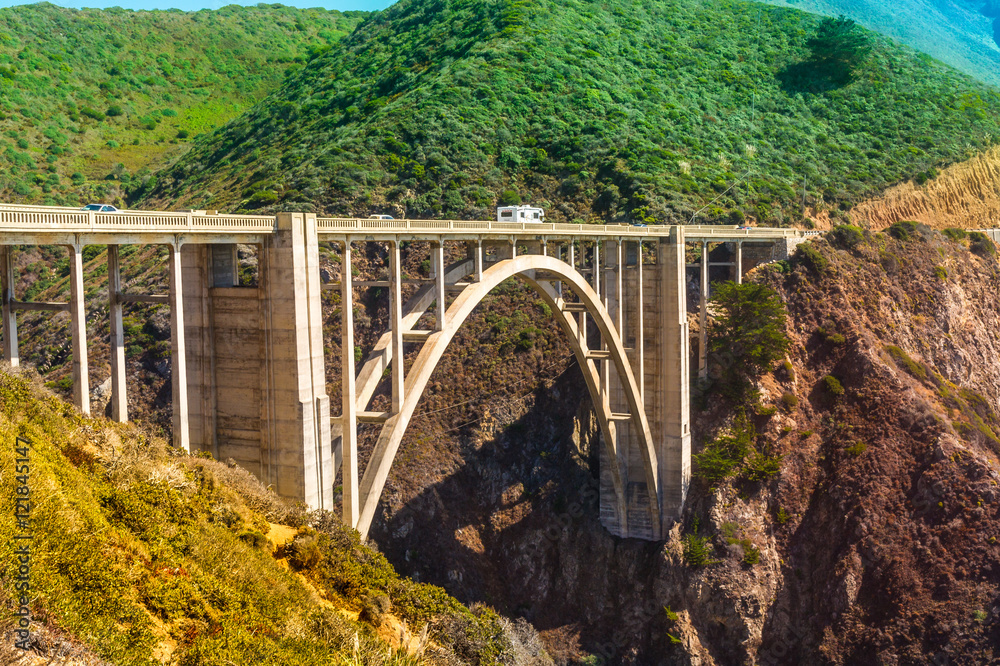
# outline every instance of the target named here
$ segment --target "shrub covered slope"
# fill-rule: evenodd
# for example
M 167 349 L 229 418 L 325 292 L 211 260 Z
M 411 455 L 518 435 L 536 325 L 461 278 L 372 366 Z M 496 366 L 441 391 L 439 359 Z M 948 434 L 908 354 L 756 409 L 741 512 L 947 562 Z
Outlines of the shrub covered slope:
M 519 0 L 497 4 L 474 0 L 404 0 L 364 21 L 354 33 L 292 77 L 270 99 L 203 139 L 149 191 L 142 203 L 151 206 L 178 202 L 223 209 L 315 209 L 337 214 L 387 212 L 414 217 L 484 217 L 498 201 L 530 200 L 554 206 L 551 219 L 626 219 L 665 222 L 686 221 L 703 206 L 702 220 L 736 220 L 747 214 L 769 225 L 797 219 L 806 203 L 848 204 L 898 182 L 966 157 L 991 143 L 999 130 L 1000 96 L 988 87 L 912 51 L 870 34 L 875 50 L 848 80 L 819 65 L 806 45 L 820 18 L 799 11 L 728 0 L 658 0 L 640 5 L 619 0 Z
M 0 9 L 0 200 L 72 205 L 83 199 L 113 198 L 133 185 L 133 176 L 148 177 L 145 167 L 154 166 L 183 147 L 194 136 L 226 122 L 273 90 L 286 75 L 351 31 L 364 14 L 265 5 L 249 8 L 230 6 L 217 10 L 185 13 L 179 11 L 75 10 L 44 3 Z
M 399 578 L 383 557 L 364 546 L 332 516 L 310 514 L 277 498 L 246 471 L 210 460 L 178 455 L 138 428 L 79 417 L 72 408 L 38 390 L 28 375 L 0 371 L 0 427 L 3 498 L 0 502 L 0 599 L 5 634 L 15 623 L 16 534 L 27 531 L 14 520 L 16 487 L 25 483 L 30 491 L 32 646 L 43 652 L 67 639 L 78 653 L 95 654 L 113 663 L 246 664 L 510 664 L 532 633 L 523 626 L 515 626 L 485 607 L 468 610 L 438 588 Z M 14 477 L 16 457 L 30 460 L 26 478 Z M 17 436 L 33 442 L 26 450 L 16 451 Z M 5 639 L 0 658 L 13 656 Z

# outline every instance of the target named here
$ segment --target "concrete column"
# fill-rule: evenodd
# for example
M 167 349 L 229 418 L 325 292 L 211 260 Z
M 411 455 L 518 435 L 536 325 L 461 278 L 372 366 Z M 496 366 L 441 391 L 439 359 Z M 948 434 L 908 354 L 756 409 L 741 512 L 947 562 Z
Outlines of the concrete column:
M 636 372 L 640 393 L 645 405 L 645 349 L 644 326 L 644 283 L 643 246 L 642 241 L 637 241 L 637 248 L 638 255 L 637 262 L 637 287 L 635 296 L 637 301 L 636 314 L 636 336 L 635 349 L 637 363 Z
M 180 242 L 169 245 L 169 270 L 171 322 L 171 354 L 172 418 L 173 442 L 175 447 L 190 453 L 190 437 L 187 376 L 186 367 L 187 357 L 185 339 L 182 268 Z
M 625 312 L 624 293 L 623 289 L 624 279 L 624 272 L 623 249 L 622 241 L 619 239 L 614 242 L 614 260 L 615 300 L 616 304 L 615 319 L 617 329 L 620 337 L 624 341 L 625 335 L 624 316 Z
M 660 527 L 662 533 L 679 516 L 684 504 L 690 480 L 690 407 L 688 333 L 686 309 L 686 268 L 684 234 L 683 227 L 671 227 L 670 238 L 661 238 L 658 249 L 662 284 L 661 334 L 663 338 L 660 348 L 663 355 L 660 366 L 663 389 L 660 396 L 660 409 L 663 416 L 662 448 L 658 453 L 663 523 Z
M 434 272 L 436 292 L 435 293 L 435 330 L 440 331 L 444 329 L 446 317 L 445 276 L 444 253 L 444 242 L 432 243 L 431 253 L 432 259 L 432 269 Z
M 615 291 L 617 266 L 614 262 L 617 258 L 614 248 L 614 241 L 604 241 L 604 247 L 605 251 L 603 265 L 595 263 L 595 267 L 602 268 L 597 272 L 603 279 L 603 304 L 611 319 L 615 322 L 620 335 L 621 329 L 617 324 L 620 313 L 620 292 Z M 599 363 L 600 371 L 600 382 L 601 396 L 606 410 L 610 411 L 611 373 L 611 364 L 609 360 L 603 360 Z M 607 342 L 602 335 L 600 346 L 602 350 L 608 349 Z M 601 243 L 595 243 L 595 254 L 598 247 Z
M 742 267 L 742 248 L 743 242 L 738 240 L 736 250 L 736 257 L 735 261 L 736 265 L 736 275 L 735 282 L 741 285 L 743 272 Z
M 389 325 L 392 336 L 391 385 L 392 389 L 391 408 L 393 414 L 398 413 L 401 409 L 404 397 L 404 363 L 402 325 L 402 305 L 399 243 L 390 241 L 389 246 L 390 272 L 390 282 Z
M 88 362 L 87 353 L 85 296 L 84 292 L 82 244 L 69 245 L 70 261 L 70 297 L 71 335 L 73 355 L 72 367 L 74 403 L 84 415 L 90 415 Z
M 0 249 L 0 298 L 2 298 L 2 312 L 4 345 L 3 350 L 4 359 L 8 361 L 13 368 L 19 366 L 19 354 L 17 328 L 15 311 L 11 308 L 11 304 L 14 299 L 14 268 L 13 264 L 12 247 L 4 244 Z
M 341 266 L 342 380 L 342 455 L 343 523 L 350 527 L 355 527 L 358 522 L 360 508 L 358 484 L 357 421 L 356 373 L 354 351 L 352 252 L 350 240 L 343 245 Z
M 596 294 L 600 296 L 602 292 L 600 285 L 601 275 L 599 241 L 593 242 L 592 259 L 592 286 Z M 582 341 L 585 347 L 587 346 L 587 314 L 582 311 L 579 315 L 579 329 Z M 581 261 L 585 263 L 585 251 L 581 246 Z
M 709 250 L 707 241 L 702 241 L 701 277 L 699 307 L 699 360 L 698 373 L 700 378 L 707 378 L 707 306 L 709 295 L 710 282 L 709 269 Z
M 119 245 L 107 245 L 109 309 L 109 350 L 111 373 L 111 420 L 123 423 L 128 421 L 127 401 L 125 350 L 123 326 L 123 306 L 120 298 L 121 288 L 119 253 Z
M 483 243 L 481 237 L 475 241 L 473 250 L 474 270 L 474 279 L 477 283 L 482 281 L 483 267 Z

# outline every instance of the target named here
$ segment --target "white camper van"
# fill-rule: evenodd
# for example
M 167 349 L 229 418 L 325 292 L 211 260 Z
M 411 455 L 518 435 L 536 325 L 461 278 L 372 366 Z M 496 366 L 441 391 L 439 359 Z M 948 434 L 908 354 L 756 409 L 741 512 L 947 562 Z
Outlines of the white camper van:
M 497 222 L 543 223 L 545 219 L 544 209 L 525 205 L 519 206 L 506 206 L 497 208 Z

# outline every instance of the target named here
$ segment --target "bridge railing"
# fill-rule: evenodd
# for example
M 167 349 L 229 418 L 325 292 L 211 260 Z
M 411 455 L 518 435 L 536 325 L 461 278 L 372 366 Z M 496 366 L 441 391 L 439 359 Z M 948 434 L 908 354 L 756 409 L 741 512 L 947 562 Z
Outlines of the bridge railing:
M 0 205 L 0 230 L 55 231 L 72 233 L 131 232 L 234 232 L 271 233 L 275 226 L 275 216 L 236 215 L 210 215 L 198 213 L 161 213 L 130 211 L 105 213 L 66 208 Z
M 208 214 L 203 211 L 177 212 L 153 212 L 124 210 L 112 213 L 88 211 L 65 207 L 0 204 L 0 230 L 78 233 L 123 232 L 128 233 L 154 232 L 183 233 L 271 233 L 275 227 L 276 217 L 263 215 L 244 215 Z M 513 222 L 461 220 L 394 220 L 359 218 L 316 218 L 319 233 L 355 232 L 360 233 L 435 233 L 462 232 L 497 233 L 521 235 L 558 234 L 587 236 L 638 237 L 656 238 L 669 233 L 669 227 L 657 225 L 650 226 Z M 790 229 L 756 228 L 736 228 L 729 226 L 691 225 L 683 227 L 689 240 L 716 239 L 722 241 L 743 239 L 763 241 L 784 238 L 805 237 L 813 233 Z
M 668 232 L 669 227 L 657 225 L 646 226 L 549 223 L 530 223 L 454 220 L 396 220 L 353 218 L 317 218 L 317 226 L 320 233 L 352 232 L 403 232 L 407 231 L 422 232 L 517 232 L 533 234 L 550 233 L 563 233 L 585 235 L 646 236 L 659 237 Z M 752 228 L 739 229 L 727 226 L 691 225 L 684 227 L 686 237 L 749 238 L 762 238 L 767 239 L 801 237 L 810 233 L 792 229 Z

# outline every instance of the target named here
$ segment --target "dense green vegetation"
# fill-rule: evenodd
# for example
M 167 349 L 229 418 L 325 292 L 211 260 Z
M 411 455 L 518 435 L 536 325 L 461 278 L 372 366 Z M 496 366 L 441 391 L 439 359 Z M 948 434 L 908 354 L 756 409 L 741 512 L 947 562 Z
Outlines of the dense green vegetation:
M 186 13 L 178 11 L 71 10 L 45 3 L 0 9 L 0 200 L 73 205 L 85 199 L 109 200 L 149 179 L 149 171 L 179 152 L 195 136 L 226 122 L 273 90 L 288 72 L 293 72 L 353 29 L 364 13 L 289 8 L 278 5 L 228 6 L 218 10 Z
M 428 627 L 419 651 L 435 651 L 436 663 L 455 663 L 457 654 L 467 663 L 489 664 L 512 663 L 509 625 L 486 606 L 470 611 L 436 587 L 399 578 L 384 557 L 365 546 L 333 516 L 312 514 L 279 498 L 246 471 L 213 460 L 179 454 L 137 427 L 80 417 L 73 408 L 41 391 L 28 375 L 0 372 L 0 463 L 6 472 L 0 479 L 0 589 L 1 627 L 6 634 L 14 625 L 16 560 L 14 535 L 31 531 L 30 593 L 31 631 L 37 636 L 45 631 L 76 637 L 104 659 L 117 664 L 302 664 L 401 665 L 424 663 L 414 654 L 389 647 L 376 632 L 387 611 L 409 622 L 415 634 Z M 31 499 L 31 518 L 25 527 L 14 520 L 18 486 L 27 486 Z M 265 534 L 276 531 L 268 522 L 300 527 L 286 531 L 293 540 L 275 549 Z M 29 459 L 29 468 L 14 473 L 17 457 Z M 30 439 L 31 445 L 18 452 L 15 437 Z M 347 618 L 360 610 L 360 623 Z M 292 569 L 276 560 L 286 557 Z
M 716 286 L 711 300 L 715 314 L 708 331 L 708 348 L 711 355 L 715 383 L 722 394 L 736 401 L 753 401 L 756 397 L 755 383 L 761 374 L 769 370 L 783 357 L 789 346 L 786 330 L 787 311 L 778 293 L 766 285 L 751 283 L 740 284 L 726 282 Z
M 354 33 L 289 79 L 274 97 L 202 140 L 145 197 L 149 205 L 173 202 L 227 209 L 314 209 L 336 214 L 386 212 L 415 217 L 485 217 L 500 199 L 554 204 L 549 219 L 629 219 L 653 222 L 688 221 L 700 209 L 700 220 L 728 221 L 746 215 L 772 225 L 799 219 L 804 192 L 809 203 L 846 206 L 888 185 L 971 155 L 1000 136 L 1000 96 L 992 89 L 876 36 L 866 65 L 847 86 L 803 65 L 812 59 L 808 44 L 821 19 L 801 12 L 729 0 L 658 0 L 640 5 L 619 0 L 509 0 L 498 5 L 484 0 L 405 0 L 366 20 Z
M 933 2 L 918 0 L 895 0 L 891 2 L 876 0 L 763 0 L 772 4 L 792 7 L 833 16 L 844 14 L 869 28 L 901 41 L 985 82 L 1000 86 L 1000 53 L 994 45 L 1000 42 L 1000 14 L 996 0 L 940 0 Z

